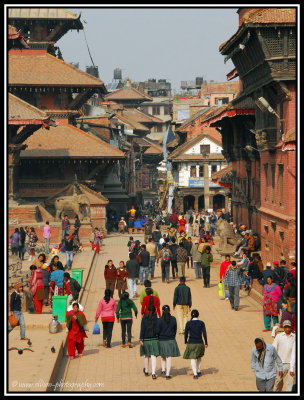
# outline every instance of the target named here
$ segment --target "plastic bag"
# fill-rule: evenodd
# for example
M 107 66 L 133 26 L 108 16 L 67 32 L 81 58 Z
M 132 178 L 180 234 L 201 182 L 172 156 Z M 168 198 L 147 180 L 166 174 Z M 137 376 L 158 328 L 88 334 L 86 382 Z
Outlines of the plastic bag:
M 92 335 L 93 333 L 93 335 L 97 334 L 100 334 L 100 328 L 97 322 L 95 322 L 93 329 Z
M 224 296 L 224 286 L 223 282 L 219 282 L 218 287 L 218 292 L 220 297 Z

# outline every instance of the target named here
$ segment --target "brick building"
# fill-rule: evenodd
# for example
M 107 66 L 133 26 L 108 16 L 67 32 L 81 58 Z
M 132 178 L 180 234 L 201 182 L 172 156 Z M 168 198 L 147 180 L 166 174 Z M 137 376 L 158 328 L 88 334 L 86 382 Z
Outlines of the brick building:
M 218 110 L 217 114 L 209 118 L 206 125 L 219 127 L 223 140 L 223 155 L 232 162 L 232 211 L 235 222 L 245 224 L 259 233 L 262 241 L 262 256 L 265 261 L 283 258 L 289 263 L 296 260 L 296 137 L 295 131 L 296 115 L 296 8 L 239 8 L 239 28 L 233 36 L 220 46 L 220 52 L 226 56 L 225 60 L 231 58 L 237 70 L 230 74 L 229 79 L 238 74 L 241 82 L 241 92 L 232 102 Z

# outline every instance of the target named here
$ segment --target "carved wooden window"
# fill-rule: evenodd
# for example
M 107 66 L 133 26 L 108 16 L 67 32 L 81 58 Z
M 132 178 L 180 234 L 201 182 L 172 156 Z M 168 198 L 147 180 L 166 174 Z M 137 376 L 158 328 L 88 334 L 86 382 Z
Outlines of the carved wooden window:
M 275 172 L 276 168 L 275 164 L 271 164 L 272 178 L 272 203 L 274 206 L 276 202 L 275 199 Z
M 279 170 L 279 178 L 280 194 L 280 206 L 282 207 L 284 206 L 283 199 L 283 180 L 284 166 L 283 164 L 279 164 L 278 166 Z
M 268 191 L 268 164 L 266 164 L 268 163 L 264 164 L 264 168 L 265 182 L 265 195 L 264 200 L 266 204 L 268 201 L 268 193 L 267 195 Z
M 262 29 L 262 34 L 266 42 L 268 49 L 272 56 L 277 56 L 282 55 L 283 49 L 283 34 L 282 30 L 278 29 L 274 30 L 274 29 L 273 29 L 266 28 Z

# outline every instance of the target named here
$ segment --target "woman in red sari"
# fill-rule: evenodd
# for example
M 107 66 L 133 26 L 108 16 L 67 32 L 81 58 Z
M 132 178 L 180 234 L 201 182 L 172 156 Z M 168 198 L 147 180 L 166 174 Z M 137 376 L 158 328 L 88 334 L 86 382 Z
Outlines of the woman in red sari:
M 67 342 L 68 348 L 68 353 L 71 360 L 75 358 L 75 350 L 77 349 L 79 357 L 82 357 L 82 353 L 84 348 L 84 338 L 87 337 L 85 330 L 85 326 L 87 322 L 86 318 L 83 312 L 79 311 L 79 304 L 75 302 L 73 305 L 73 310 L 66 312 L 66 322 L 68 330 Z
M 31 294 L 32 294 L 34 306 L 36 311 L 36 314 L 41 314 L 42 312 L 43 305 L 43 301 L 45 297 L 45 293 L 43 281 L 43 273 L 41 269 L 42 268 L 38 268 L 34 265 L 30 265 L 30 270 L 32 271 L 32 275 L 30 277 L 29 281 Z

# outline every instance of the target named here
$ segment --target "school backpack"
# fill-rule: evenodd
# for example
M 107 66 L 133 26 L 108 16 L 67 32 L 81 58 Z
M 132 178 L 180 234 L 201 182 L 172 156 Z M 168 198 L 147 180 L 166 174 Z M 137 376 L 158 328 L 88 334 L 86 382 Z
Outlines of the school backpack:
M 163 255 L 163 261 L 169 262 L 171 259 L 170 254 L 168 250 L 164 250 Z

